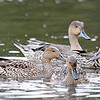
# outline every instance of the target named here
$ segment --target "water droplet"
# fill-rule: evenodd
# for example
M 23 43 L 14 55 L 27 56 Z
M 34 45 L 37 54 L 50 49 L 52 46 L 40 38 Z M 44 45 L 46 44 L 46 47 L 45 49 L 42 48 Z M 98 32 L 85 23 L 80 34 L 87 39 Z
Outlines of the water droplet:
M 16 56 L 18 57 L 20 55 L 17 54 Z
M 31 42 L 32 41 L 36 40 L 36 38 L 30 38 Z
M 57 36 L 55 36 L 54 39 L 57 39 Z
M 78 0 L 78 2 L 84 2 L 86 0 Z
M 39 0 L 39 2 L 44 2 L 44 0 Z
M 99 46 L 96 46 L 97 51 L 99 48 Z
M 5 49 L 3 49 L 3 52 L 5 52 Z
M 20 51 L 9 51 L 9 53 L 20 53 Z
M 48 12 L 45 11 L 44 14 L 44 16 L 48 16 Z
M 25 13 L 26 18 L 28 15 L 29 17 L 29 13 Z
M 96 41 L 96 39 L 94 38 L 92 38 L 91 41 Z
M 48 34 L 48 33 L 46 33 L 45 35 L 47 38 Z
M 48 26 L 45 24 L 43 24 L 43 28 L 46 28 Z
M 0 43 L 0 46 L 4 46 L 5 44 L 4 43 Z
M 9 0 L 7 1 L 12 2 L 14 0 Z
M 54 36 L 51 36 L 51 38 L 54 38 Z
M 62 37 L 65 39 L 67 39 L 70 38 L 66 35 Z
M 23 2 L 25 0 L 18 0 L 18 2 Z
M 97 36 L 93 37 L 96 39 L 99 37 Z
M 25 33 L 25 37 L 28 37 L 27 33 L 26 35 Z
M 4 2 L 4 0 L 0 0 L 0 2 Z
M 60 4 L 61 0 L 55 0 L 56 5 L 57 4 Z
M 17 38 L 17 42 L 20 42 L 19 38 L 18 40 Z

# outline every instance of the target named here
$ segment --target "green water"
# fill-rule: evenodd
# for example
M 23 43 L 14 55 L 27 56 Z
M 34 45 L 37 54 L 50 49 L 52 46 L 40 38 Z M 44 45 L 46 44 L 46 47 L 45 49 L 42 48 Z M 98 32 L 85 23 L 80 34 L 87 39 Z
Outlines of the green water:
M 84 49 L 92 50 L 96 50 L 96 46 L 100 46 L 100 38 L 99 40 L 100 34 L 100 1 L 98 0 L 7 0 L 0 0 L 0 43 L 4 43 L 5 44 L 4 46 L 0 46 L 0 56 L 22 56 L 22 54 L 9 54 L 9 51 L 12 50 L 19 50 L 14 47 L 13 45 L 13 41 L 18 41 L 21 43 L 27 43 L 27 40 L 31 38 L 36 38 L 36 39 L 54 43 L 65 44 L 69 44 L 69 43 L 68 39 L 64 39 L 63 36 L 67 35 L 67 33 L 68 25 L 74 20 L 80 20 L 84 22 L 85 24 L 85 30 L 88 35 L 92 38 L 96 37 L 95 36 L 99 37 L 95 40 L 97 41 L 89 41 L 82 39 L 84 38 L 79 38 L 79 41 L 83 48 Z M 51 38 L 52 36 L 57 37 L 57 39 Z M 45 35 L 49 34 L 48 35 L 48 36 Z

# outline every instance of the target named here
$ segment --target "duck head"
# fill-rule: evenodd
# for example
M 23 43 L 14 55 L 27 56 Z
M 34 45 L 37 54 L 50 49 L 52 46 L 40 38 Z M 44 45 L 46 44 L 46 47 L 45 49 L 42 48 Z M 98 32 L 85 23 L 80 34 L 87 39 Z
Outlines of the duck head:
M 68 35 L 72 34 L 70 35 L 80 36 L 88 40 L 90 40 L 90 39 L 89 35 L 88 37 L 84 30 L 84 23 L 80 21 L 73 21 L 69 26 L 69 32 L 70 34 Z
M 59 51 L 56 47 L 51 46 L 51 47 L 45 49 L 43 56 L 44 59 L 50 61 L 52 60 L 50 59 L 58 59 L 63 61 L 66 62 L 66 60 Z
M 75 56 L 70 56 L 67 58 L 67 62 L 68 72 L 70 72 L 75 80 L 78 80 L 79 78 L 77 71 L 76 67 L 77 69 L 77 60 Z
M 89 35 L 88 37 L 84 30 L 84 23 L 80 21 L 73 21 L 69 26 L 68 32 L 70 44 L 71 46 L 71 50 L 82 50 L 82 49 L 78 42 L 78 36 L 80 36 L 88 40 L 90 40 L 90 39 Z

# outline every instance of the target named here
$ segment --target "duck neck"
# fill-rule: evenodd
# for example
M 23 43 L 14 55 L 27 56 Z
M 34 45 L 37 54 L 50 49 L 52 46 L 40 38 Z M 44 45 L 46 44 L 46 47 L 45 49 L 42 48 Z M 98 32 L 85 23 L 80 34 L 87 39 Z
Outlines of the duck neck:
M 51 67 L 50 60 L 49 59 L 43 58 L 44 71 L 46 73 L 50 75 L 52 75 L 54 71 L 53 70 L 52 65 Z
M 64 79 L 63 82 L 63 84 L 67 84 L 65 85 L 69 84 L 73 84 L 74 83 L 74 79 L 72 75 L 71 68 L 70 70 L 67 66 L 67 71 L 68 71 L 67 75 Z
M 67 66 L 68 75 L 71 75 L 72 77 L 72 72 L 70 68 L 68 67 Z
M 69 36 L 69 40 L 71 48 L 71 51 L 76 50 L 82 50 L 82 49 L 78 41 L 78 36 L 70 35 Z

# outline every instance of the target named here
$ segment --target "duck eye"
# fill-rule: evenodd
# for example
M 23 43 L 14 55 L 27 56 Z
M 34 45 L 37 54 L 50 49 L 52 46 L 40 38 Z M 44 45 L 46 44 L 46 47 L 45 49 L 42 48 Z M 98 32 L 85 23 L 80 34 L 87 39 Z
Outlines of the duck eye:
M 69 62 L 70 64 L 72 63 L 70 62 Z
M 77 24 L 75 27 L 78 28 Z
M 52 52 L 55 52 L 53 49 Z

